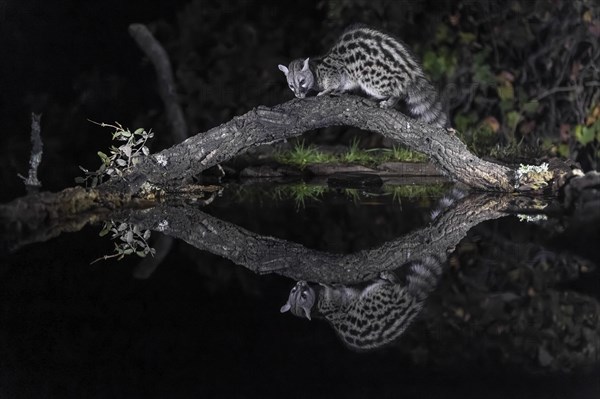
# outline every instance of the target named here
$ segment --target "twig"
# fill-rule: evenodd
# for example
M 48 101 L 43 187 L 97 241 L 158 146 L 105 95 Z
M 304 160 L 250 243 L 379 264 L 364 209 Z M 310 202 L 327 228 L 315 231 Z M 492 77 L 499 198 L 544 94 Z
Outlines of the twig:
M 31 140 L 32 146 L 30 159 L 28 176 L 26 178 L 20 174 L 17 175 L 23 179 L 28 193 L 34 192 L 38 192 L 42 185 L 37 176 L 37 170 L 41 162 L 43 151 L 43 144 L 41 138 L 41 128 L 40 126 L 41 114 L 32 113 L 31 132 Z
M 582 89 L 578 86 L 571 86 L 567 87 L 555 87 L 542 93 L 535 98 L 536 102 L 548 96 L 558 93 L 563 92 L 576 91 Z
M 167 53 L 161 45 L 153 36 L 144 24 L 131 24 L 129 27 L 129 32 L 140 48 L 151 61 L 156 71 L 157 77 L 158 91 L 166 109 L 167 118 L 170 125 L 173 136 L 176 142 L 184 141 L 188 136 L 187 125 L 181 108 L 178 99 L 171 65 Z

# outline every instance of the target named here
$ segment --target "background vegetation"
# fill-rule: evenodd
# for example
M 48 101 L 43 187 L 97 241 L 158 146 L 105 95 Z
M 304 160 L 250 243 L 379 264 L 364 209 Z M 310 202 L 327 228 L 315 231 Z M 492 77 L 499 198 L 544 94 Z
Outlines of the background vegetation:
M 127 33 L 128 23 L 146 22 L 170 54 L 191 135 L 213 127 L 260 104 L 273 105 L 293 98 L 276 66 L 297 57 L 323 54 L 347 24 L 362 22 L 392 32 L 411 47 L 443 94 L 452 122 L 475 153 L 518 161 L 520 157 L 564 156 L 580 162 L 585 169 L 599 168 L 600 124 L 600 4 L 596 0 L 472 1 L 323 0 L 303 2 L 268 2 L 248 0 L 131 1 L 124 5 L 116 0 L 93 2 L 69 0 L 54 3 L 31 0 L 9 0 L 0 6 L 0 139 L 1 179 L 6 190 L 0 195 L 3 201 L 21 190 L 17 172 L 25 172 L 29 148 L 30 111 L 43 112 L 42 133 L 46 147 L 40 177 L 46 188 L 55 189 L 70 185 L 79 172 L 78 165 L 94 169 L 98 166 L 97 151 L 110 147 L 110 134 L 87 121 L 118 122 L 132 129 L 142 127 L 156 131 L 152 152 L 171 144 L 161 102 L 156 92 L 154 71 Z M 358 132 L 351 129 L 336 128 L 305 134 L 306 143 L 352 143 Z M 392 146 L 376 135 L 359 134 L 361 148 Z
M 178 73 L 193 126 L 203 126 L 216 119 L 224 120 L 243 112 L 258 101 L 269 104 L 285 96 L 287 90 L 274 66 L 293 58 L 324 53 L 346 25 L 358 21 L 388 30 L 406 41 L 422 61 L 425 69 L 441 90 L 453 123 L 473 150 L 479 154 L 500 157 L 560 155 L 582 162 L 587 168 L 598 168 L 600 129 L 600 6 L 595 1 L 536 1 L 430 2 L 339 0 L 321 1 L 296 13 L 300 17 L 283 24 L 278 8 L 245 8 L 248 2 L 240 0 L 228 12 L 242 24 L 229 24 L 223 32 L 223 19 L 206 19 L 207 24 L 197 24 L 205 9 L 206 1 L 195 0 L 178 17 L 180 34 L 174 41 L 173 53 L 178 62 Z M 221 41 L 224 34 L 226 40 L 206 53 L 206 42 Z M 314 23 L 315 14 L 324 21 L 317 27 Z M 344 139 L 337 136 L 325 136 L 321 140 Z M 232 64 L 239 66 L 229 73 Z

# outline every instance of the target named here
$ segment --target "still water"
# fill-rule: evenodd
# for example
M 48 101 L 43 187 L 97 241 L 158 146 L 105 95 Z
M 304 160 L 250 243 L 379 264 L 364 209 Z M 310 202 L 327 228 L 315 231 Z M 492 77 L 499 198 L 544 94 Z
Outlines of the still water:
M 148 242 L 157 252 L 145 260 L 135 256 L 91 262 L 114 251 L 111 234 L 99 238 L 100 223 L 41 242 L 29 244 L 0 257 L 0 397 L 15 398 L 145 398 L 149 397 L 182 398 L 314 398 L 401 398 L 599 398 L 600 303 L 598 229 L 579 231 L 559 220 L 527 218 L 509 212 L 514 198 L 470 195 L 445 184 L 389 186 L 373 189 L 332 189 L 320 184 L 231 184 L 207 202 L 171 201 L 157 208 L 114 215 L 118 239 L 135 226 L 137 232 L 152 231 Z

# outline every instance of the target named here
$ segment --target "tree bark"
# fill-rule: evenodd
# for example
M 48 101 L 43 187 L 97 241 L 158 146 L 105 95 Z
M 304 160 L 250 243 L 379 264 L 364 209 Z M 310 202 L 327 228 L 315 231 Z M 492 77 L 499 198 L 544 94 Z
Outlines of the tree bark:
M 432 256 L 444 261 L 447 256 L 472 227 L 484 221 L 504 216 L 512 197 L 505 195 L 476 194 L 458 201 L 447 209 L 430 225 L 417 230 L 395 240 L 387 242 L 376 248 L 349 254 L 332 253 L 311 249 L 299 244 L 268 236 L 259 235 L 234 224 L 226 222 L 193 207 L 172 206 L 164 205 L 145 210 L 127 210 L 113 216 L 116 220 L 137 225 L 142 229 L 158 230 L 167 235 L 182 240 L 195 247 L 225 258 L 258 274 L 275 273 L 294 279 L 325 283 L 331 282 L 349 284 L 367 281 L 378 277 L 381 272 L 393 270 L 410 261 Z
M 177 145 L 146 158 L 129 174 L 126 185 L 129 192 L 137 192 L 143 184 L 148 183 L 162 187 L 174 186 L 210 167 L 225 161 L 255 146 L 269 144 L 300 135 L 306 131 L 333 126 L 350 126 L 373 132 L 377 132 L 399 143 L 429 156 L 432 162 L 451 178 L 478 190 L 511 192 L 515 190 L 515 171 L 510 167 L 482 160 L 471 153 L 458 137 L 445 129 L 423 124 L 391 109 L 381 109 L 369 100 L 355 96 L 328 97 L 323 96 L 303 99 L 295 99 L 271 108 L 260 106 L 202 134 L 198 134 Z M 117 182 L 109 182 L 108 187 L 124 188 Z

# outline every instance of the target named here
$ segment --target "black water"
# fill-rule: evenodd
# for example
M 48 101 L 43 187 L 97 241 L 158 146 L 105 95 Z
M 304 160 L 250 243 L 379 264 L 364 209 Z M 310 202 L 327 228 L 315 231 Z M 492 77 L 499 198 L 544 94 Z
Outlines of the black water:
M 453 335 L 428 331 L 431 314 L 427 310 L 396 344 L 370 352 L 358 353 L 345 348 L 327 323 L 317 320 L 309 321 L 278 312 L 295 281 L 273 274 L 259 276 L 222 258 L 176 240 L 165 259 L 147 279 L 132 278 L 140 259 L 129 257 L 121 261 L 109 260 L 90 265 L 91 261 L 112 251 L 110 239 L 97 237 L 101 226 L 88 226 L 79 232 L 63 234 L 46 242 L 30 245 L 0 259 L 0 397 L 5 398 L 270 398 L 375 398 L 600 398 L 599 358 L 573 364 L 573 359 L 544 366 L 536 359 L 522 358 L 517 345 L 507 345 L 513 352 L 497 353 L 502 346 L 486 345 L 487 336 L 465 338 L 467 330 L 479 322 L 474 318 L 459 325 Z M 271 187 L 265 193 L 239 195 L 239 190 L 228 190 L 202 211 L 255 233 L 293 241 L 317 250 L 348 253 L 372 248 L 426 226 L 444 189 L 418 197 L 396 196 L 380 192 L 373 194 L 326 192 L 301 202 L 291 195 L 274 195 Z M 450 259 L 461 261 L 461 272 L 446 261 L 440 286 L 428 301 L 434 307 L 443 305 L 460 280 L 459 273 L 481 276 L 478 268 L 492 257 L 505 268 L 505 260 L 484 243 L 495 235 L 508 240 L 552 243 L 562 251 L 585 248 L 582 242 L 554 241 L 537 226 L 519 222 L 515 216 L 505 216 L 473 228 Z M 559 286 L 556 292 L 572 292 L 597 305 L 600 295 L 598 274 L 592 273 Z M 466 296 L 485 290 L 479 286 Z M 482 268 L 487 277 L 495 272 Z M 457 340 L 440 341 L 448 336 Z M 594 250 L 584 254 L 593 258 Z M 578 353 L 576 344 L 569 350 Z M 161 235 L 153 232 L 153 240 Z M 481 284 L 492 281 L 486 277 Z

